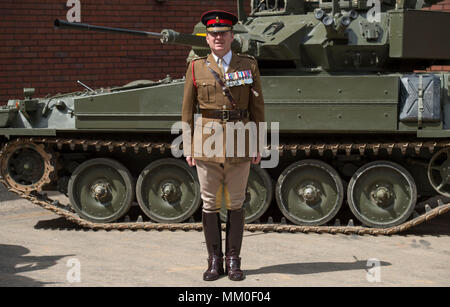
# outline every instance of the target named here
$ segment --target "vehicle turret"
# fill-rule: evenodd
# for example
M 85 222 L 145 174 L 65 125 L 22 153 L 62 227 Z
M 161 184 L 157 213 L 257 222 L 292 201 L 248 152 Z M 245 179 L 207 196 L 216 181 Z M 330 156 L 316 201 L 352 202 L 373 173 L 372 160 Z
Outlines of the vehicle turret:
M 442 39 L 450 36 L 450 20 L 448 12 L 419 10 L 440 1 L 432 0 L 428 1 L 404 0 L 396 2 L 392 0 L 325 1 L 283 0 L 253 0 L 250 15 L 246 16 L 243 9 L 243 1 L 238 1 L 238 13 L 240 21 L 234 28 L 235 38 L 233 45 L 233 51 L 254 56 L 258 61 L 262 69 L 285 69 L 304 72 L 340 72 L 347 71 L 374 72 L 409 71 L 426 68 L 431 65 L 447 65 L 450 61 L 450 43 Z M 159 33 L 113 28 L 55 20 L 56 28 L 73 28 L 96 31 L 123 33 L 161 39 L 160 43 L 193 46 L 188 59 L 198 56 L 205 56 L 209 51 L 205 39 L 205 29 L 203 23 L 198 23 L 194 28 L 193 34 L 183 34 L 169 29 L 163 30 Z

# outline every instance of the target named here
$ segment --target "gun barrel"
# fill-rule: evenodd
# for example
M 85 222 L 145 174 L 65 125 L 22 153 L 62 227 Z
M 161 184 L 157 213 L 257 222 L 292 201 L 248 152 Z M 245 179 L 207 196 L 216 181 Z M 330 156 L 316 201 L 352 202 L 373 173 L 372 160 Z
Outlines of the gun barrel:
M 195 47 L 199 47 L 203 48 L 208 47 L 206 42 L 205 37 L 189 34 L 178 33 L 178 32 L 168 29 L 164 30 L 160 33 L 132 30 L 126 29 L 92 25 L 81 23 L 76 23 L 64 21 L 57 19 L 54 22 L 54 26 L 59 29 L 66 29 L 70 28 L 74 29 L 95 31 L 100 32 L 128 34 L 138 36 L 154 38 L 160 38 L 161 43 L 165 44 L 182 45 Z
M 208 47 L 206 40 L 204 36 L 189 34 L 179 33 L 173 30 L 168 29 L 164 29 L 161 33 L 162 35 L 161 42 L 164 44 L 170 44 L 190 46 L 203 48 L 204 47 Z
M 82 23 L 78 23 L 68 22 L 62 20 L 56 19 L 54 22 L 54 26 L 59 29 L 64 29 L 71 28 L 81 30 L 89 30 L 99 32 L 108 32 L 108 33 L 112 32 L 116 33 L 136 35 L 137 36 L 152 37 L 161 39 L 162 35 L 161 33 L 141 31 L 125 29 L 91 25 Z

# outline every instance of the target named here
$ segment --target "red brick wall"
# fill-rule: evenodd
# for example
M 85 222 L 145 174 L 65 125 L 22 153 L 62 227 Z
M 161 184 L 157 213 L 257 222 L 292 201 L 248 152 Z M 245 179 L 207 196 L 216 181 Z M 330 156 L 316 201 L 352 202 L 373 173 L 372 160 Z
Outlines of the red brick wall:
M 79 80 L 94 88 L 122 85 L 131 81 L 140 79 L 157 80 L 164 78 L 167 74 L 179 78 L 185 74 L 185 60 L 191 48 L 171 45 L 161 45 L 158 39 L 149 39 L 125 35 L 97 33 L 69 30 L 55 30 L 52 23 L 56 18 L 66 20 L 66 15 L 71 7 L 67 7 L 68 0 L 0 0 L 0 104 L 6 103 L 8 99 L 23 97 L 23 87 L 36 87 L 36 96 L 83 90 L 75 81 Z M 168 0 L 161 3 L 155 0 L 81 0 L 81 22 L 99 25 L 156 32 L 166 28 L 180 32 L 191 33 L 202 12 L 217 8 L 237 13 L 237 0 Z
M 444 1 L 437 3 L 439 4 L 432 5 L 432 6 L 428 8 L 424 8 L 424 10 L 433 10 L 446 11 L 450 11 L 450 0 L 446 0 Z
M 68 0 L 0 0 L 0 105 L 5 103 L 9 99 L 23 97 L 22 88 L 27 87 L 36 87 L 36 96 L 83 90 L 75 81 L 79 80 L 94 88 L 122 85 L 133 80 L 144 79 L 155 80 L 162 79 L 168 74 L 175 78 L 182 77 L 185 72 L 185 59 L 189 53 L 190 47 L 163 45 L 156 39 L 147 39 L 124 35 L 82 32 L 70 30 L 55 30 L 53 26 L 54 18 L 66 20 L 66 15 L 70 7 L 66 6 Z M 157 32 L 165 28 L 170 28 L 179 32 L 192 33 L 193 26 L 197 23 L 202 12 L 212 9 L 223 9 L 236 13 L 237 0 L 170 0 L 160 3 L 155 0 L 81 0 L 81 22 L 107 26 Z M 450 11 L 450 0 L 445 1 L 432 7 L 432 9 Z M 448 67 L 433 67 L 433 69 L 448 69 Z M 248 7 L 251 0 L 246 0 Z

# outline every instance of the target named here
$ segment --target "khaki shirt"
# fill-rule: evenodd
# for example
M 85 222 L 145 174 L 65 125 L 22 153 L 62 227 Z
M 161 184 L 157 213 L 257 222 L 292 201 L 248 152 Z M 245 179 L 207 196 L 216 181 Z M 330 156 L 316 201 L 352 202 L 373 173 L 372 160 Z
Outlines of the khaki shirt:
M 187 70 L 182 109 L 182 121 L 189 124 L 191 135 L 191 155 L 198 160 L 222 163 L 237 163 L 249 161 L 255 153 L 251 154 L 249 150 L 249 136 L 248 129 L 242 129 L 245 133 L 245 153 L 244 157 L 238 157 L 237 138 L 238 133 L 234 133 L 234 152 L 232 157 L 226 157 L 226 123 L 219 119 L 203 118 L 194 125 L 194 115 L 198 109 L 208 109 L 223 110 L 224 105 L 228 111 L 233 109 L 232 104 L 224 94 L 221 87 L 208 68 L 207 62 L 211 63 L 209 67 L 218 73 L 224 81 L 223 75 L 214 59 L 213 55 L 209 53 L 209 57 L 192 60 Z M 246 55 L 237 54 L 233 52 L 231 61 L 226 73 L 230 73 L 251 70 L 253 83 L 229 87 L 231 93 L 236 103 L 236 107 L 241 110 L 248 110 L 249 118 L 243 120 L 243 125 L 252 120 L 258 129 L 259 122 L 264 122 L 264 102 L 261 87 L 260 75 L 257 62 L 254 58 Z M 211 122 L 222 127 L 223 135 L 218 135 Z M 217 142 L 213 142 L 216 138 L 209 138 L 214 135 L 222 140 L 222 149 Z M 187 148 L 188 139 L 183 136 L 183 148 Z M 258 150 L 257 135 L 253 139 Z M 213 152 L 206 149 L 211 148 Z

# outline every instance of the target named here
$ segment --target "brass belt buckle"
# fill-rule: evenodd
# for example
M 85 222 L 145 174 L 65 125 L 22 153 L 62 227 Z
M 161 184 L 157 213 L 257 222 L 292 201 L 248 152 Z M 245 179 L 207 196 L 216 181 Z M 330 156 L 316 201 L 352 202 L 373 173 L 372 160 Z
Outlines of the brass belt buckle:
M 226 122 L 227 121 L 230 119 L 230 111 L 228 110 L 221 110 L 222 114 L 222 121 Z

